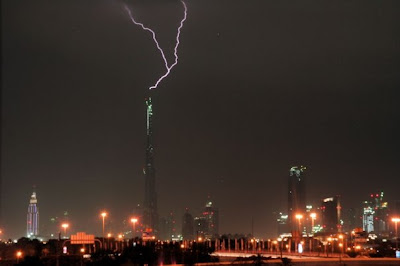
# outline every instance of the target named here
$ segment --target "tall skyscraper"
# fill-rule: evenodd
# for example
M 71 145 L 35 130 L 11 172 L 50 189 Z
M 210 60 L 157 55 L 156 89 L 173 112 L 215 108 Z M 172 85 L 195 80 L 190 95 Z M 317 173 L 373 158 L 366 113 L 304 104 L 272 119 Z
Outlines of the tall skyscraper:
M 338 196 L 334 196 L 336 197 L 332 197 L 323 199 L 322 204 L 320 210 L 321 210 L 321 214 L 322 228 L 324 232 L 334 233 L 341 232 L 341 212 L 340 197 Z
M 145 179 L 145 195 L 143 207 L 143 224 L 146 231 L 151 231 L 155 234 L 157 234 L 159 221 L 158 217 L 157 204 L 157 198 L 155 182 L 154 154 L 153 139 L 153 130 L 152 126 L 153 108 L 152 101 L 151 97 L 146 99 L 147 112 L 146 110 L 147 133 L 146 148 L 146 155 L 144 171 Z
M 39 211 L 37 205 L 37 203 L 36 192 L 34 191 L 31 196 L 30 201 L 28 208 L 27 219 L 27 237 L 32 238 L 37 237 L 39 233 Z
M 182 236 L 184 240 L 191 240 L 195 239 L 194 230 L 194 219 L 192 215 L 186 210 L 185 214 L 183 215 L 182 224 Z
M 370 200 L 364 201 L 363 205 L 363 230 L 367 232 L 374 232 L 378 234 L 383 234 L 389 232 L 389 216 L 388 203 L 384 201 L 383 196 L 384 198 L 384 192 L 373 194 L 370 195 Z
M 289 172 L 288 191 L 288 222 L 292 230 L 297 230 L 298 226 L 296 222 L 295 214 L 300 214 L 304 215 L 306 210 L 306 202 L 305 179 L 305 173 L 306 167 L 302 166 L 298 167 L 296 166 L 292 166 Z

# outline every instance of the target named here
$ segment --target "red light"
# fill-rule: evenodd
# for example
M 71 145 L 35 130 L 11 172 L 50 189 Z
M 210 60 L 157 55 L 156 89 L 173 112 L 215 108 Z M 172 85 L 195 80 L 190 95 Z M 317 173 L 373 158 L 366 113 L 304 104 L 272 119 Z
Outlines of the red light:
M 373 197 L 373 194 L 371 194 L 371 197 Z

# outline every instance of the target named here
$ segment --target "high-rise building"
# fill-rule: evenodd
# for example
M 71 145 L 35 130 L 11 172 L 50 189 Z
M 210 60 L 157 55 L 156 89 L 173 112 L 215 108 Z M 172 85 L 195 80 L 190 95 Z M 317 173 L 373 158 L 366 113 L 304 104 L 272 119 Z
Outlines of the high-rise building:
M 285 234 L 285 233 L 289 233 L 290 231 L 288 227 L 288 215 L 281 212 L 280 211 L 277 215 L 277 227 L 278 235 Z
M 344 223 L 343 227 L 344 231 L 349 232 L 350 232 L 356 228 L 359 228 L 361 223 L 358 221 L 360 220 L 359 217 L 357 210 L 354 208 L 349 208 L 343 213 L 344 219 Z
M 365 203 L 364 201 L 363 216 L 363 230 L 369 233 L 374 231 L 374 214 L 375 212 L 371 206 L 369 206 L 367 200 Z
M 219 232 L 219 212 L 217 208 L 213 207 L 213 205 L 212 201 L 208 201 L 206 204 L 204 211 L 203 211 L 201 216 L 195 218 L 196 237 L 203 237 L 206 239 L 213 239 L 218 236 Z
M 341 212 L 340 197 L 338 196 L 333 196 L 335 197 L 331 197 L 323 199 L 320 209 L 321 215 L 322 227 L 324 232 L 334 233 L 341 232 Z
M 39 233 L 39 209 L 38 211 L 36 192 L 34 191 L 31 196 L 30 201 L 28 208 L 27 219 L 27 237 L 32 238 L 37 237 Z
M 183 215 L 182 224 L 182 236 L 184 240 L 191 240 L 195 239 L 194 230 L 194 219 L 192 215 L 186 210 L 185 214 Z
M 210 201 L 206 203 L 205 209 L 202 216 L 206 217 L 207 223 L 207 231 L 205 235 L 206 238 L 212 239 L 219 235 L 219 212 L 217 208 L 213 207 L 213 203 Z
M 390 225 L 389 216 L 388 203 L 384 201 L 383 196 L 384 198 L 384 191 L 379 193 L 373 194 L 370 195 L 370 200 L 364 201 L 363 205 L 363 230 L 367 232 L 374 232 L 378 234 L 386 234 L 389 230 L 389 223 Z
M 305 214 L 306 208 L 306 202 L 305 179 L 305 173 L 306 167 L 302 166 L 298 167 L 296 166 L 292 166 L 289 172 L 288 191 L 288 224 L 292 230 L 297 230 L 298 226 L 297 227 L 295 215 L 298 214 Z
M 150 231 L 157 235 L 159 219 L 158 221 L 157 199 L 155 179 L 154 155 L 153 138 L 153 129 L 152 125 L 153 109 L 152 100 L 150 97 L 146 99 L 146 104 L 147 108 L 146 113 L 147 130 L 146 151 L 146 157 L 144 170 L 145 180 L 145 195 L 143 207 L 143 225 L 146 231 Z

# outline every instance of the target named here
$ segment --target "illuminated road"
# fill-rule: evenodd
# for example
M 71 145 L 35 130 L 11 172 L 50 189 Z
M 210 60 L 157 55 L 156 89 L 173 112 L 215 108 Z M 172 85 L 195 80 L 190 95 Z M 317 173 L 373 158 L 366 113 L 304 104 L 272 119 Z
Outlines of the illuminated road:
M 341 262 L 346 265 L 361 265 L 365 266 L 382 265 L 400 265 L 400 259 L 392 258 L 345 258 L 333 257 L 303 256 L 283 254 L 282 256 L 292 260 L 292 265 L 310 265 L 314 266 L 325 265 L 337 265 Z M 242 252 L 216 252 L 211 255 L 219 257 L 220 261 L 219 263 L 209 264 L 206 265 L 245 264 L 251 264 L 255 261 L 249 258 L 252 256 L 256 256 L 260 253 Z M 272 253 L 264 253 L 260 254 L 264 257 L 263 263 L 270 264 L 274 264 L 281 263 L 280 254 Z M 269 260 L 265 258 L 271 257 Z

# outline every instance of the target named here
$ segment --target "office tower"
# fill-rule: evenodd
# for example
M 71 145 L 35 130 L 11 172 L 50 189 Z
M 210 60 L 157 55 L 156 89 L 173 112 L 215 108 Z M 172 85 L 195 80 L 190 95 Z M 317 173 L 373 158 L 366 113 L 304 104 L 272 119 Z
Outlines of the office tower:
M 340 197 L 338 196 L 334 196 L 336 197 L 331 197 L 323 199 L 320 210 L 321 211 L 321 215 L 322 227 L 324 232 L 333 233 L 341 232 L 341 214 Z
M 288 215 L 281 212 L 279 212 L 277 216 L 277 227 L 278 235 L 285 234 L 285 233 L 289 233 L 290 231 L 288 227 Z
M 155 185 L 155 177 L 154 158 L 153 135 L 152 119 L 153 115 L 153 109 L 152 100 L 150 97 L 146 99 L 146 104 L 147 108 L 146 113 L 147 131 L 146 138 L 146 155 L 144 171 L 145 179 L 145 197 L 143 207 L 143 225 L 146 231 L 150 231 L 154 234 L 157 234 L 158 228 L 158 224 L 157 197 Z
M 206 205 L 203 214 L 204 217 L 206 217 L 207 223 L 207 231 L 205 235 L 206 238 L 212 239 L 219 235 L 219 211 L 214 206 L 213 208 L 213 204 L 210 200 Z
M 172 227 L 169 219 L 167 218 L 169 217 L 161 217 L 159 220 L 159 224 L 158 237 L 157 237 L 158 239 L 164 241 L 173 239 L 171 237 L 171 235 Z
M 183 240 L 191 240 L 195 239 L 194 232 L 194 219 L 192 215 L 186 210 L 185 214 L 183 215 L 182 224 L 182 234 Z
M 366 200 L 364 203 L 363 212 L 363 230 L 369 233 L 374 231 L 374 215 L 375 211 L 374 210 L 369 204 Z
M 176 222 L 172 210 L 167 217 L 164 217 L 160 218 L 158 234 L 158 238 L 161 240 L 171 240 L 177 237 L 176 228 Z
M 288 191 L 288 221 L 289 225 L 292 230 L 297 230 L 298 226 L 296 223 L 297 222 L 295 216 L 296 214 L 300 214 L 305 215 L 306 202 L 305 181 L 305 173 L 306 167 L 302 166 L 298 167 L 296 166 L 292 166 L 289 172 Z
M 36 192 L 34 191 L 31 196 L 30 201 L 28 208 L 27 219 L 27 237 L 32 238 L 37 237 L 39 233 L 38 229 L 39 227 L 39 211 L 37 205 L 37 203 Z
M 344 219 L 344 231 L 349 232 L 350 232 L 356 228 L 360 227 L 359 226 L 359 215 L 357 215 L 357 212 L 355 208 L 349 208 L 343 213 Z
M 379 193 L 373 194 L 370 195 L 370 200 L 364 201 L 363 205 L 363 230 L 369 232 L 374 232 L 378 234 L 386 234 L 389 230 L 389 223 L 390 225 L 389 216 L 388 203 L 384 201 L 384 191 Z
M 200 216 L 195 218 L 196 237 L 201 237 L 205 239 L 213 239 L 219 236 L 219 212 L 217 208 L 213 207 L 213 203 L 210 201 L 208 201 L 205 206 L 204 210 Z
M 194 218 L 195 228 L 195 237 L 196 239 L 200 238 L 204 239 L 205 237 L 205 235 L 208 229 L 208 225 L 206 217 L 202 216 L 200 216 Z

